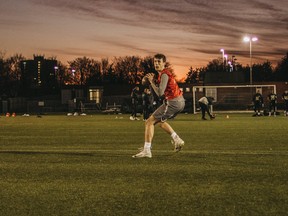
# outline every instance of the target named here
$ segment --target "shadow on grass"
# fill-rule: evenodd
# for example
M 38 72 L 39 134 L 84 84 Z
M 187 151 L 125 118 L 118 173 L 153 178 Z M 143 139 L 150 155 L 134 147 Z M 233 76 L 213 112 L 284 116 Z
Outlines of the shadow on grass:
M 80 152 L 71 152 L 55 151 L 0 151 L 0 154 L 11 154 L 28 155 L 40 155 L 38 154 L 46 155 L 53 154 L 60 155 L 64 155 L 81 156 L 94 156 L 95 154 L 96 153 Z
M 125 151 L 117 150 L 119 151 L 111 150 L 92 150 L 88 152 L 88 151 L 83 152 L 75 151 L 69 150 L 71 151 L 48 151 L 42 150 L 44 151 L 36 150 L 38 151 L 28 150 L 0 150 L 0 155 L 5 155 L 3 154 L 10 155 L 58 155 L 70 156 L 97 157 L 103 157 L 110 158 L 127 157 L 132 158 L 132 153 L 130 154 L 129 152 Z

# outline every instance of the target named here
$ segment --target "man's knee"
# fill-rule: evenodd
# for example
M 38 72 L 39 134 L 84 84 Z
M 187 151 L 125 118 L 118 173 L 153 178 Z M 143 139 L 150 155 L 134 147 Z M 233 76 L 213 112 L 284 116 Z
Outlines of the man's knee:
M 159 122 L 158 124 L 160 128 L 161 128 L 165 127 L 163 126 L 164 122 Z
M 145 126 L 154 125 L 155 123 L 155 118 L 152 116 L 150 116 L 145 122 Z
M 162 120 L 159 120 L 155 119 L 153 115 L 152 115 L 146 120 L 145 125 L 155 125 L 163 122 L 160 121 Z

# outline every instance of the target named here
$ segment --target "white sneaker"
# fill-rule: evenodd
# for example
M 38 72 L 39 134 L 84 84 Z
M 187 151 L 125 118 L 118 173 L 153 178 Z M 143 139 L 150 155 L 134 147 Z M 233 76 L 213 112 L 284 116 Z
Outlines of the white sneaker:
M 177 139 L 171 140 L 171 142 L 174 146 L 174 151 L 177 152 L 181 151 L 181 150 L 184 145 L 184 141 L 179 137 L 175 138 Z
M 142 158 L 147 157 L 148 158 L 152 158 L 152 154 L 150 150 L 147 150 L 145 149 L 143 150 L 137 154 L 132 156 L 134 158 Z
M 140 119 L 136 117 L 135 118 L 134 120 L 138 120 L 139 122 Z
M 130 116 L 130 120 L 134 120 L 136 119 L 132 116 Z

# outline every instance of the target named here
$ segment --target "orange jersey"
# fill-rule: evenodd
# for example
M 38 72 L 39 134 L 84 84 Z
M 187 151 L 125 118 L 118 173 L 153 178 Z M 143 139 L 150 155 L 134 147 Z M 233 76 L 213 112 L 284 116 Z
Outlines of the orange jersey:
M 183 94 L 178 85 L 173 75 L 168 69 L 163 69 L 159 75 L 158 79 L 158 83 L 160 83 L 161 78 L 162 74 L 164 74 L 168 75 L 169 78 L 168 81 L 165 91 L 164 90 L 165 99 L 170 100 L 182 95 Z

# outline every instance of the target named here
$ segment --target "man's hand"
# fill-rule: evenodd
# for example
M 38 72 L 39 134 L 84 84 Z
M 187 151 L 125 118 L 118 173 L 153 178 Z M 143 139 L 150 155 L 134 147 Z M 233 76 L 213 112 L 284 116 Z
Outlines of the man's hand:
M 150 73 L 146 75 L 147 78 L 150 83 L 153 83 L 154 81 L 153 82 L 154 78 L 154 74 L 152 73 Z

